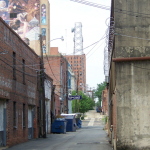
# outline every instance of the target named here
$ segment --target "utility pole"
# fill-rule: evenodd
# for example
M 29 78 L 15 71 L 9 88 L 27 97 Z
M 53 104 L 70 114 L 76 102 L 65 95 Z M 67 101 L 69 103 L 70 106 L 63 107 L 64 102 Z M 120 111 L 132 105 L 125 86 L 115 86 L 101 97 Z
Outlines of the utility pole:
M 44 80 L 45 76 L 43 75 L 45 75 L 44 68 L 43 56 L 42 41 L 42 35 L 41 34 L 39 35 L 40 39 L 40 45 L 41 57 L 40 68 L 41 72 L 40 70 L 41 75 L 40 73 L 41 88 L 40 91 L 41 97 L 41 101 L 40 99 L 41 103 L 41 116 L 42 120 L 41 118 L 42 123 L 41 121 L 42 129 L 42 137 L 45 138 L 46 138 L 46 124 L 45 109 L 45 91 Z

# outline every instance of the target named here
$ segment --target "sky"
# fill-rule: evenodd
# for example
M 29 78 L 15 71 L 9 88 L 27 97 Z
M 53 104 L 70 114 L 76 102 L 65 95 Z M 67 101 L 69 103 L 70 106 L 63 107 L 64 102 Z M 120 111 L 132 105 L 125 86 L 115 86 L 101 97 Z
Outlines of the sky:
M 71 31 L 72 28 L 74 28 L 76 22 L 81 22 L 82 24 L 83 47 L 83 50 L 86 55 L 86 82 L 88 85 L 88 87 L 93 88 L 91 89 L 97 88 L 97 84 L 99 84 L 105 81 L 104 70 L 104 49 L 106 45 L 106 38 L 103 38 L 103 40 L 100 40 L 101 38 L 106 36 L 106 31 L 108 28 L 107 24 L 110 16 L 110 11 L 108 10 L 103 9 L 94 7 L 93 6 L 89 6 L 68 0 L 49 0 L 50 4 L 50 37 L 53 41 L 50 43 L 51 47 L 57 47 L 59 48 L 59 52 L 63 54 L 73 54 L 74 44 L 73 39 L 74 35 Z M 90 2 L 99 4 L 107 6 L 111 6 L 111 0 L 87 0 Z M 54 40 L 52 39 L 60 38 L 62 36 L 64 37 L 64 41 L 58 40 Z M 90 45 L 96 42 L 99 41 L 98 43 L 92 46 Z M 89 46 L 91 47 L 85 48 L 88 46 Z

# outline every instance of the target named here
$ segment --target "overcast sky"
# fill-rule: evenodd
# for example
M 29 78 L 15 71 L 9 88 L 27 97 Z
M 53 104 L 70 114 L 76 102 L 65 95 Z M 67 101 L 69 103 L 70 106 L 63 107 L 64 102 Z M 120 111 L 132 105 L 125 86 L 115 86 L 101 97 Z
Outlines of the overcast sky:
M 74 46 L 73 39 L 74 34 L 70 31 L 74 26 L 75 22 L 81 22 L 82 24 L 83 45 L 83 49 L 101 39 L 105 34 L 106 30 L 108 27 L 106 23 L 110 16 L 110 11 L 105 9 L 97 8 L 90 6 L 89 6 L 68 0 L 49 0 L 50 2 L 51 7 L 50 12 L 50 34 L 51 40 L 63 36 L 65 40 L 63 41 L 59 40 L 55 40 L 51 42 L 51 47 L 59 47 L 59 52 L 62 53 L 68 54 L 72 54 Z M 97 45 L 94 45 L 84 50 L 84 52 L 86 55 L 86 81 L 89 87 L 94 87 L 96 88 L 98 84 L 102 83 L 105 79 L 103 65 L 104 67 L 104 47 L 106 46 L 105 39 L 106 41 L 105 37 L 104 39 L 100 41 Z M 88 1 L 99 4 L 107 6 L 110 6 L 111 0 L 88 0 Z

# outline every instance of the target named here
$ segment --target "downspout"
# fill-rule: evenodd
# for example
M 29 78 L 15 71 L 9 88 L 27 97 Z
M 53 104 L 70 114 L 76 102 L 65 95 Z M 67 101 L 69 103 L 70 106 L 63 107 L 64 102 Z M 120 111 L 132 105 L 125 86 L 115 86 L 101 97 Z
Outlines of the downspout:
M 129 57 L 127 58 L 113 58 L 112 61 L 115 62 L 120 62 L 133 61 L 143 61 L 150 60 L 150 57 Z

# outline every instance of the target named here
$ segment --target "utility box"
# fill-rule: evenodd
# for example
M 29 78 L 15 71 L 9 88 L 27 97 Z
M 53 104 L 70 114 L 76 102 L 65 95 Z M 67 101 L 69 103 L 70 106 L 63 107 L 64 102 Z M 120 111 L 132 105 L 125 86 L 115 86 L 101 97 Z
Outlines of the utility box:
M 66 127 L 67 121 L 63 118 L 57 118 L 53 123 L 51 126 L 51 132 L 54 133 L 64 133 L 65 135 L 66 131 Z
M 67 132 L 75 132 L 76 130 L 77 125 L 76 124 L 75 114 L 61 114 L 62 118 L 63 116 L 67 122 L 66 131 Z

